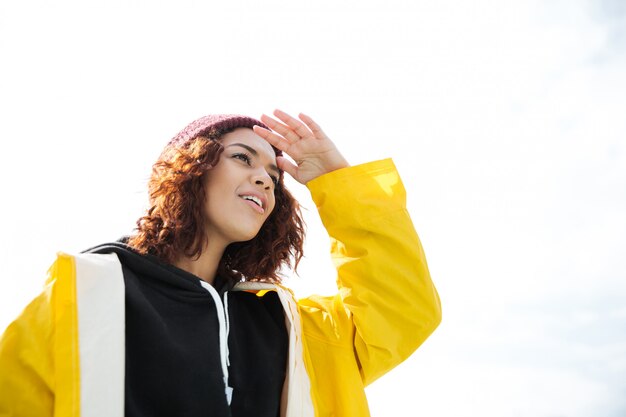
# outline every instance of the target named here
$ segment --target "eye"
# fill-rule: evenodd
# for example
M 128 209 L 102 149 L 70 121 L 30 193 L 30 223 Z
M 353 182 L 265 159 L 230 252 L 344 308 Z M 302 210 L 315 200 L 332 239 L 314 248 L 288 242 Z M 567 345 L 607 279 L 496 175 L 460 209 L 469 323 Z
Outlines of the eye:
M 237 153 L 232 156 L 232 157 L 236 159 L 238 159 L 244 162 L 248 165 L 252 164 L 251 163 L 251 159 L 250 156 L 244 153 Z

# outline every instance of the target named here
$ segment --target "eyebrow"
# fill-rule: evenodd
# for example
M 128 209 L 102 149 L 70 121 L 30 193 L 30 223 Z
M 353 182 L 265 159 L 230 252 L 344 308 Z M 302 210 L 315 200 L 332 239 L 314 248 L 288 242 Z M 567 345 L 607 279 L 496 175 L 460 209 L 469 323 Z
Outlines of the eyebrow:
M 255 156 L 258 156 L 258 152 L 253 148 L 245 144 L 241 143 L 234 143 L 227 146 L 226 147 L 226 148 L 234 146 L 239 146 L 244 148 L 249 151 L 249 152 Z M 271 168 L 275 172 L 280 174 L 280 169 L 274 164 L 269 164 L 269 168 Z

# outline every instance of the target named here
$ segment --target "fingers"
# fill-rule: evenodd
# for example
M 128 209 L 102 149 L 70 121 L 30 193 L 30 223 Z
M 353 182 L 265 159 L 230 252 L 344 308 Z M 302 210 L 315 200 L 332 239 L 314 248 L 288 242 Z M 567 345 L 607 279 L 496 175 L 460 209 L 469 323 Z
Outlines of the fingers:
M 290 145 L 290 144 L 286 139 L 281 136 L 274 133 L 260 126 L 257 125 L 253 126 L 253 131 L 268 142 L 273 146 L 281 151 L 286 152 Z
M 283 124 L 264 114 L 261 116 L 261 120 L 269 127 L 274 131 L 280 134 L 285 139 L 291 143 L 295 142 L 300 139 L 300 136 L 290 128 Z
M 298 135 L 298 139 L 307 137 L 311 135 L 311 130 L 306 127 L 300 120 L 296 119 L 284 112 L 278 109 L 277 109 L 272 113 L 290 128 Z
M 286 158 L 281 156 L 277 156 L 277 164 L 279 168 L 280 169 L 286 172 L 292 177 L 297 180 L 297 171 L 298 167 Z
M 308 116 L 303 113 L 300 113 L 299 116 L 300 119 L 305 122 L 308 127 L 313 133 L 317 138 L 322 138 L 327 136 L 325 134 L 320 127 L 312 118 Z
M 314 137 L 320 139 L 327 138 L 327 137 L 319 125 L 309 116 L 303 113 L 299 113 L 300 120 L 294 118 L 277 108 L 273 113 L 298 134 L 300 139 L 310 134 L 308 133 L 313 133 Z M 281 125 L 283 128 L 287 129 L 287 126 Z M 305 125 L 302 124 L 303 121 Z
M 259 126 L 253 126 L 253 131 L 264 139 L 273 146 L 281 151 L 286 152 L 290 145 L 287 140 L 286 140 L 280 136 L 275 134 L 268 130 Z M 276 161 L 278 168 L 286 172 L 293 177 L 296 178 L 298 167 L 285 157 L 281 156 L 277 156 Z

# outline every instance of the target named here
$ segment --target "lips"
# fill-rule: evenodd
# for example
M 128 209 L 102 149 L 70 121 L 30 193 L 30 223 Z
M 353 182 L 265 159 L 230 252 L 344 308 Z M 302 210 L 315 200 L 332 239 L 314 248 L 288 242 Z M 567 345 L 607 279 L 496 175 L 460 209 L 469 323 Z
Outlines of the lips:
M 255 196 L 254 196 L 242 195 L 244 196 L 240 196 L 245 200 L 248 200 L 253 202 L 255 203 L 262 208 L 263 208 L 263 203 L 261 199 Z
M 265 204 L 265 199 L 259 195 L 250 193 L 251 194 L 242 194 L 238 196 L 243 199 L 246 204 L 247 204 L 256 211 L 261 214 L 265 212 L 264 208 Z

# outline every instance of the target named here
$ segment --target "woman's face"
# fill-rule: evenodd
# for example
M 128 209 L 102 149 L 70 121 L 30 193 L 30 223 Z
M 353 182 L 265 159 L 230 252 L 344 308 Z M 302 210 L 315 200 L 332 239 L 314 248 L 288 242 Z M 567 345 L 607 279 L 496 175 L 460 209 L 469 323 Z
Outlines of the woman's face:
M 208 172 L 204 180 L 206 193 L 205 210 L 207 234 L 210 244 L 219 243 L 225 245 L 235 242 L 247 241 L 255 237 L 275 207 L 274 189 L 279 177 L 275 154 L 271 145 L 248 128 L 239 128 L 222 136 L 220 141 L 224 149 L 216 166 Z

